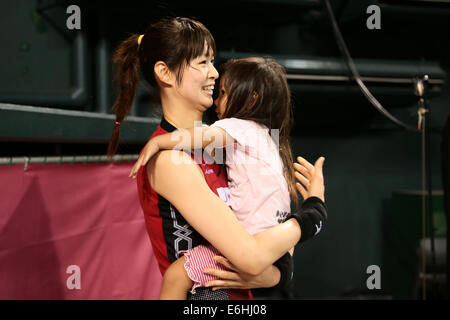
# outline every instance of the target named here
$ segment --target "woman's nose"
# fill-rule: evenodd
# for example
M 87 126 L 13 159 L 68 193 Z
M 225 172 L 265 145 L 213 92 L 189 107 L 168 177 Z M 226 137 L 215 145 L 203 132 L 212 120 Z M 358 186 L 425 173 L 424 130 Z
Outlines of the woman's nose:
M 214 66 L 214 65 L 211 64 L 210 72 L 210 76 L 211 78 L 216 79 L 219 77 L 219 74 L 217 70 Z

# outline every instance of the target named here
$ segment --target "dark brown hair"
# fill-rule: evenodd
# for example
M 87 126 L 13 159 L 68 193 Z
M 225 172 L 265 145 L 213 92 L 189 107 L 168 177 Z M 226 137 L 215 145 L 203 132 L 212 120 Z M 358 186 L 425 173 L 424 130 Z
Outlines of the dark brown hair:
M 295 183 L 295 179 L 293 165 L 293 158 L 290 143 L 290 134 L 293 124 L 293 112 L 290 89 L 288 85 L 284 68 L 274 60 L 270 58 L 258 58 L 233 59 L 229 60 L 218 69 L 224 79 L 224 86 L 227 96 L 227 103 L 223 118 L 236 118 L 254 121 L 270 129 L 279 129 L 279 153 L 283 164 L 284 176 L 287 183 L 291 199 L 297 206 L 298 198 Z
M 184 68 L 194 59 L 204 54 L 205 47 L 215 55 L 216 51 L 215 41 L 210 32 L 203 24 L 191 19 L 178 17 L 163 19 L 151 25 L 145 32 L 140 45 L 138 43 L 139 35 L 133 34 L 118 45 L 113 56 L 113 63 L 115 67 L 119 93 L 112 110 L 116 115 L 116 122 L 121 123 L 126 117 L 131 109 L 138 84 L 140 71 L 145 81 L 151 86 L 158 89 L 158 85 L 154 72 L 154 65 L 159 61 L 163 61 L 172 72 L 176 73 L 176 77 L 178 84 L 182 80 Z M 109 159 L 116 153 L 118 145 L 120 132 L 120 125 L 116 125 L 112 133 L 107 153 Z

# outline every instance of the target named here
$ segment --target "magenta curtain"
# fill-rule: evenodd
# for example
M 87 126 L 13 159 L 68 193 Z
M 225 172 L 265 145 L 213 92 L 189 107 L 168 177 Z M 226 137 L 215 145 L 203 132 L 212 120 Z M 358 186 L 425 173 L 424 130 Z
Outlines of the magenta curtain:
M 0 165 L 0 299 L 158 299 L 161 282 L 161 277 L 145 227 L 144 218 L 139 202 L 135 180 L 128 178 L 132 162 L 108 164 L 28 164 L 26 171 L 24 165 Z

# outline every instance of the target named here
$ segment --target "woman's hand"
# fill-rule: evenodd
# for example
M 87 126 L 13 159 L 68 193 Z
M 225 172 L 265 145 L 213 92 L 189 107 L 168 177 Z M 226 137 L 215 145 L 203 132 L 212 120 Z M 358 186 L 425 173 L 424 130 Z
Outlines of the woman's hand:
M 206 287 L 212 287 L 212 290 L 223 289 L 241 289 L 264 288 L 268 288 L 277 285 L 280 280 L 280 271 L 272 265 L 262 272 L 261 274 L 254 276 L 240 272 L 237 268 L 233 266 L 229 260 L 221 256 L 215 256 L 214 259 L 229 270 L 204 269 L 203 272 L 217 277 L 221 279 L 207 282 Z
M 148 141 L 146 145 L 140 154 L 138 159 L 135 163 L 129 175 L 130 178 L 136 178 L 138 172 L 141 166 L 144 166 L 156 153 L 160 151 L 160 148 L 156 138 L 153 138 Z
M 296 179 L 300 182 L 296 182 L 297 189 L 305 200 L 310 197 L 314 196 L 319 198 L 325 202 L 324 193 L 325 188 L 324 185 L 323 170 L 323 166 L 325 159 L 324 157 L 320 157 L 315 163 L 314 166 L 305 159 L 301 157 L 297 157 L 298 163 L 294 163 L 295 175 Z

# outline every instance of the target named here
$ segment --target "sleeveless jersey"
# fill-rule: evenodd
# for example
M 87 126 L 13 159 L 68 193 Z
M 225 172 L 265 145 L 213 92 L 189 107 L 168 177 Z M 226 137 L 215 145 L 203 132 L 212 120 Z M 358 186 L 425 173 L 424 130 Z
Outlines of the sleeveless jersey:
M 166 199 L 154 191 L 149 182 L 146 171 L 146 166 L 142 166 L 138 172 L 137 177 L 137 185 L 140 202 L 143 210 L 147 231 L 162 275 L 164 274 L 169 265 L 179 258 L 179 252 L 193 248 L 201 244 L 208 244 L 197 231 L 191 227 L 174 206 Z M 229 204 L 228 182 L 226 169 L 215 163 L 201 159 L 201 163 L 198 164 L 204 175 L 206 182 L 212 191 L 225 202 Z M 219 290 L 213 291 L 209 288 L 205 288 L 198 294 L 189 298 L 194 299 L 218 299 L 222 300 L 231 299 L 253 299 L 250 290 Z M 177 129 L 163 118 L 160 124 L 157 128 L 152 137 L 177 130 Z M 190 155 L 194 159 L 194 153 Z

